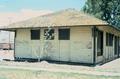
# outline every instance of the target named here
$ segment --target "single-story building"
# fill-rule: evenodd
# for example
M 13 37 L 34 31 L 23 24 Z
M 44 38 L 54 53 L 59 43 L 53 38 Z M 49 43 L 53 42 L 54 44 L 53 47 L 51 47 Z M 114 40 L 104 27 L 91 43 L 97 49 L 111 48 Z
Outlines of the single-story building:
M 76 10 L 72 9 L 68 9 L 45 15 L 34 18 L 24 21 L 12 24 L 8 26 L 4 27 L 0 27 L 1 30 L 4 30 L 15 31 L 15 59 L 29 59 L 48 60 L 56 61 L 73 62 L 82 63 L 95 64 L 112 60 L 118 57 L 119 57 L 120 51 L 119 52 L 120 42 L 119 44 L 120 38 L 120 30 L 114 27 L 103 21 L 92 16 Z

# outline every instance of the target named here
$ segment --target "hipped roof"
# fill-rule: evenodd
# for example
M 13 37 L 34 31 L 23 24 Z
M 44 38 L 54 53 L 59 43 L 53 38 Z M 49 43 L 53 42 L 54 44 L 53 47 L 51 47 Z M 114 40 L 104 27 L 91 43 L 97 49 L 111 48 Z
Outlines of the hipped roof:
M 24 21 L 11 24 L 8 26 L 0 27 L 0 29 L 11 29 L 15 28 L 13 29 L 22 28 L 27 28 L 42 27 L 52 27 L 57 26 L 55 27 L 68 26 L 72 26 L 87 25 L 108 25 L 106 22 L 96 18 L 90 15 L 86 14 L 83 12 L 78 11 L 74 9 L 68 9 L 64 10 L 57 12 L 41 16 L 34 18 L 32 18 L 28 20 Z

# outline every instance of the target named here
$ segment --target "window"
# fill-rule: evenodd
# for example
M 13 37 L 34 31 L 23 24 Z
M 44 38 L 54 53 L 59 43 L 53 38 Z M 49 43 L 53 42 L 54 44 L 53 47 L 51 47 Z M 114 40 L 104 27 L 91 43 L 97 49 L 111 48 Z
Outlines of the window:
M 106 33 L 106 46 L 113 46 L 113 36 L 115 35 L 108 33 Z
M 101 31 L 97 31 L 97 56 L 102 56 L 103 54 L 103 32 Z
M 113 46 L 113 34 L 109 34 L 109 46 Z
M 31 40 L 39 40 L 40 38 L 40 30 L 31 30 Z
M 54 40 L 54 36 L 55 38 L 54 33 L 54 29 L 50 29 L 52 28 L 48 29 L 45 29 L 44 32 L 44 36 L 45 40 Z
M 115 36 L 114 47 L 114 54 L 117 55 L 119 51 L 119 37 Z
M 70 40 L 70 29 L 59 29 L 59 40 Z
M 109 41 L 108 38 L 109 40 L 109 35 L 110 34 L 106 33 L 106 46 L 109 46 Z

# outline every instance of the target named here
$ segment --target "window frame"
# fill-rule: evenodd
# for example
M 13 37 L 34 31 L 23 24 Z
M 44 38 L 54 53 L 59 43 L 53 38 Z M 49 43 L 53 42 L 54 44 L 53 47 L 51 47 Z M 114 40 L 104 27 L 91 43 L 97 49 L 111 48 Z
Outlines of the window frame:
M 58 29 L 58 40 L 70 40 L 70 28 L 61 28 L 63 29 Z M 66 32 L 65 33 L 65 31 L 66 31 Z M 60 32 L 61 32 L 61 33 L 60 34 Z M 66 34 L 66 35 L 65 36 L 65 34 Z M 63 35 L 64 35 L 64 36 L 63 37 Z
M 44 38 L 45 40 L 54 40 L 55 39 L 55 29 L 50 28 L 50 31 L 48 32 L 52 36 L 50 39 L 49 37 L 46 37 L 46 31 L 48 31 L 49 30 L 49 28 L 44 29 Z M 52 35 L 53 35 L 53 36 Z
M 31 29 L 30 32 L 31 33 L 31 40 L 40 40 L 40 29 Z M 37 32 L 39 32 L 37 33 Z M 37 35 L 36 34 L 37 34 Z

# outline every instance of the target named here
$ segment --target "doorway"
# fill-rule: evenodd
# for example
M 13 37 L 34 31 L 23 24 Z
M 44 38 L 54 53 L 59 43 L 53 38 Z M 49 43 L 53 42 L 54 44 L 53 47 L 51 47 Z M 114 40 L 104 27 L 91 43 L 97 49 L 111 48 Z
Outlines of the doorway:
M 115 55 L 119 56 L 119 52 L 118 54 L 119 50 L 119 39 L 116 35 L 115 37 L 114 44 L 114 55 Z
M 59 34 L 58 32 L 59 44 L 59 49 L 60 51 L 59 50 L 60 56 L 59 57 L 60 61 L 69 61 L 70 53 L 70 29 L 68 28 L 62 28 L 58 30 Z
M 103 31 L 97 30 L 97 46 L 96 44 L 97 48 L 97 56 L 102 56 L 103 54 L 103 39 L 104 41 L 103 36 Z

